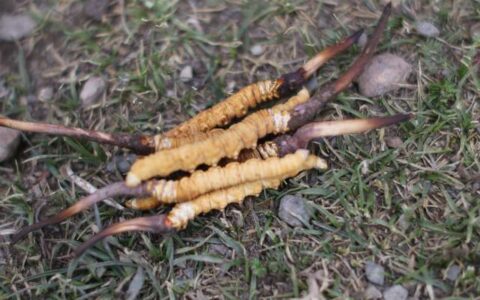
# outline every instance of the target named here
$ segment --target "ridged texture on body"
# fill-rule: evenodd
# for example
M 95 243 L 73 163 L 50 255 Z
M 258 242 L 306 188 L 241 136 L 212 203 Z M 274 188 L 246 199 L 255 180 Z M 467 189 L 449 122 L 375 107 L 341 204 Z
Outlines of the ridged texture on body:
M 249 109 L 255 107 L 260 103 L 279 97 L 278 89 L 282 82 L 281 80 L 265 80 L 247 86 L 243 88 L 236 93 L 211 108 L 201 112 L 194 117 L 164 134 L 166 137 L 187 136 L 200 132 L 205 132 L 219 126 L 224 126 L 230 123 L 232 119 L 246 115 Z
M 314 155 L 309 155 L 308 150 L 298 150 L 297 152 L 287 155 L 283 158 L 273 157 L 265 160 L 259 159 L 252 159 L 243 163 L 233 162 L 222 168 L 218 167 L 213 167 L 205 171 L 195 171 L 191 176 L 183 178 L 177 181 L 165 180 L 161 180 L 157 181 L 148 188 L 153 197 L 160 203 L 177 203 L 191 200 L 201 195 L 217 190 L 249 182 L 257 181 L 262 179 L 275 178 L 285 179 L 294 176 L 300 172 L 306 170 L 313 168 L 325 169 L 328 166 L 324 160 Z M 152 209 L 152 199 L 146 200 L 136 200 L 129 202 L 129 207 L 140 209 Z
M 195 133 L 190 133 L 190 135 L 184 136 L 183 135 L 170 137 L 163 135 L 156 135 L 154 138 L 155 147 L 156 151 L 160 151 L 160 150 L 177 148 L 186 144 L 189 144 L 201 141 L 219 134 L 223 129 L 212 129 L 212 130 L 204 132 L 199 131 Z M 304 103 L 309 100 L 310 96 L 308 90 L 304 88 L 305 89 L 300 90 L 297 94 L 284 103 L 276 105 L 271 109 L 277 110 L 281 110 L 288 111 L 292 109 L 296 106 L 300 104 Z
M 278 133 L 283 133 L 288 131 L 288 123 L 290 119 L 289 108 L 296 105 L 301 101 L 306 101 L 304 95 L 309 93 L 305 90 L 301 90 L 300 97 L 292 97 L 286 103 L 275 106 L 270 109 L 258 111 L 249 115 L 240 122 L 233 125 L 229 128 L 198 142 L 184 145 L 175 149 L 162 150 L 138 160 L 132 166 L 130 171 L 127 176 L 126 183 L 129 186 L 136 186 L 142 181 L 157 176 L 166 176 L 178 170 L 189 171 L 193 171 L 198 165 L 205 164 L 211 166 L 215 166 L 219 160 L 225 157 L 230 158 L 237 158 L 241 150 L 246 148 L 249 149 L 256 147 L 258 139 L 265 137 L 267 134 Z
M 241 203 L 246 196 L 258 196 L 263 189 L 268 188 L 276 188 L 281 184 L 281 179 L 269 179 L 265 180 L 247 183 L 224 189 L 203 195 L 191 201 L 178 204 L 173 208 L 167 216 L 166 223 L 177 229 L 181 229 L 187 226 L 188 222 L 197 216 L 203 213 L 206 213 L 212 210 L 223 210 L 228 205 L 234 203 Z

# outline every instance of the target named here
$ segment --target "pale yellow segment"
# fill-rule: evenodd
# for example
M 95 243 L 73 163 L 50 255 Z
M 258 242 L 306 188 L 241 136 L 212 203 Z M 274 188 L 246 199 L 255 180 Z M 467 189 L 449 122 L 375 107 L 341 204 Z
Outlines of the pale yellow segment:
M 205 132 L 219 126 L 224 126 L 231 122 L 232 119 L 244 116 L 250 108 L 257 106 L 258 104 L 278 97 L 278 89 L 281 83 L 281 80 L 265 80 L 247 86 L 243 88 L 223 101 L 212 107 L 199 113 L 194 117 L 180 125 L 165 133 L 164 137 L 189 136 L 199 132 Z
M 290 119 L 289 108 L 294 107 L 303 101 L 308 100 L 308 90 L 302 89 L 297 96 L 292 97 L 286 103 L 277 105 L 270 109 L 257 111 L 248 116 L 238 123 L 225 130 L 218 130 L 218 133 L 203 140 L 183 145 L 175 149 L 162 150 L 138 160 L 132 165 L 131 169 L 126 178 L 126 184 L 131 187 L 138 185 L 144 180 L 157 176 L 166 176 L 178 170 L 189 171 L 193 171 L 198 165 L 205 164 L 212 166 L 216 165 L 221 158 L 236 158 L 242 149 L 250 149 L 256 147 L 258 139 L 265 137 L 267 134 L 278 133 L 283 133 L 288 131 L 288 122 Z
M 167 216 L 167 219 L 171 224 L 173 228 L 180 229 L 185 228 L 189 221 L 193 219 L 200 214 L 209 212 L 213 210 L 223 210 L 228 205 L 234 203 L 241 203 L 246 196 L 258 196 L 261 191 L 266 188 L 277 188 L 281 182 L 280 178 L 260 181 L 252 182 L 220 190 L 200 196 L 194 200 L 178 204 L 171 210 Z
M 224 167 L 213 167 L 205 171 L 195 171 L 190 177 L 185 177 L 177 181 L 167 180 L 159 180 L 156 184 L 151 186 L 151 193 L 160 203 L 175 203 L 187 201 L 195 198 L 203 194 L 216 190 L 238 185 L 243 183 L 272 178 L 279 178 L 283 179 L 294 176 L 300 172 L 306 170 L 313 168 L 326 168 L 326 162 L 322 159 L 314 155 L 310 155 L 307 150 L 297 150 L 295 153 L 289 154 L 281 158 L 273 157 L 265 159 L 250 159 L 243 163 L 233 162 L 228 164 Z
M 189 135 L 185 135 L 173 136 L 169 137 L 161 134 L 154 137 L 155 148 L 157 152 L 158 151 L 166 149 L 177 148 L 183 145 L 193 143 L 207 139 L 215 136 L 221 133 L 224 129 L 212 129 L 212 130 L 204 132 L 199 131 L 195 133 L 191 132 Z M 307 101 L 311 97 L 307 89 L 303 88 L 294 96 L 284 103 L 276 105 L 271 108 L 275 111 L 288 111 L 298 105 Z M 236 117 L 240 117 L 237 114 Z

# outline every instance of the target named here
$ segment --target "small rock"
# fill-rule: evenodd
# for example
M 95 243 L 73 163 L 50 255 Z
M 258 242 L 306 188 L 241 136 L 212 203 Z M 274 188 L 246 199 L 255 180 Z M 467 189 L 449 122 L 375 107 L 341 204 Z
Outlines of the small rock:
M 190 65 L 186 65 L 181 71 L 179 76 L 181 81 L 184 82 L 189 82 L 193 77 L 193 70 L 191 66 Z
M 403 286 L 399 285 L 395 285 L 389 288 L 384 291 L 384 299 L 387 300 L 406 300 L 408 296 L 408 292 Z
M 113 157 L 112 161 L 111 161 L 107 164 L 106 168 L 108 172 L 113 173 L 117 170 L 122 174 L 123 174 L 127 173 L 130 169 L 131 165 L 136 161 L 137 157 L 137 155 L 133 154 L 129 154 L 127 155 L 117 155 Z
M 382 294 L 380 290 L 378 290 L 375 286 L 371 285 L 370 284 L 364 293 L 364 298 L 367 299 L 380 299 L 382 298 Z
M 281 200 L 279 208 L 279 217 L 285 222 L 291 226 L 295 227 L 299 227 L 309 223 L 310 217 L 310 213 L 306 206 L 306 200 L 301 197 L 289 195 L 285 195 Z
M 12 157 L 13 157 L 20 142 L 20 131 L 2 127 L 0 127 L 0 162 L 6 161 Z
M 263 46 L 259 44 L 257 44 L 253 46 L 250 49 L 250 53 L 255 56 L 259 56 L 264 53 L 265 50 Z
M 480 40 L 480 23 L 477 23 L 470 27 L 470 35 L 473 40 Z
M 106 84 L 105 80 L 101 77 L 90 77 L 84 85 L 81 91 L 80 96 L 81 101 L 83 107 L 87 107 L 93 105 L 100 97 L 104 92 L 106 88 Z
M 410 226 L 410 222 L 408 220 L 406 215 L 404 214 L 402 214 L 397 221 L 397 225 L 400 226 L 398 227 L 404 231 L 408 230 L 408 229 Z
M 0 17 L 0 40 L 11 41 L 19 39 L 24 37 L 28 35 L 33 31 L 36 26 L 36 22 L 28 15 L 7 15 L 7 14 Z
M 96 21 L 101 21 L 102 17 L 106 11 L 108 7 L 108 0 L 88 0 L 85 4 L 84 8 L 84 12 L 86 16 Z
M 415 27 L 418 33 L 423 36 L 426 37 L 436 37 L 440 35 L 440 31 L 439 30 L 436 26 L 429 22 L 425 21 L 419 21 L 415 23 Z
M 377 264 L 371 261 L 367 261 L 365 265 L 365 273 L 367 278 L 369 282 L 374 283 L 372 284 L 382 285 L 384 284 L 384 280 L 385 272 L 383 266 Z
M 404 83 L 412 70 L 412 67 L 401 57 L 388 53 L 384 53 L 376 56 L 370 62 L 357 80 L 361 94 L 368 97 L 376 97 L 398 88 L 399 84 Z
M 51 87 L 43 87 L 45 88 L 41 88 L 37 96 L 40 101 L 48 102 L 49 101 L 53 98 L 53 88 Z
M 357 42 L 358 46 L 362 48 L 363 49 L 367 43 L 368 39 L 367 35 L 364 31 L 359 38 Z
M 461 268 L 457 265 L 455 263 L 448 268 L 448 269 L 446 273 L 446 278 L 451 281 L 453 282 L 456 281 L 461 272 Z
M 394 137 L 389 137 L 385 139 L 385 141 L 388 147 L 393 148 L 400 148 L 403 144 L 403 142 L 401 138 L 396 136 Z

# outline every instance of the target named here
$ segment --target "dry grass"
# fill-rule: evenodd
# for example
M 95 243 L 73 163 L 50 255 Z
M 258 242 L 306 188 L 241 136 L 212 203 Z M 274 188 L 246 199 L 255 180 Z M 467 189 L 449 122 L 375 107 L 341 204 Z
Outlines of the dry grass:
M 368 284 L 364 274 L 364 262 L 373 260 L 386 268 L 386 286 L 399 283 L 409 290 L 409 295 L 416 298 L 473 297 L 480 294 L 479 260 L 480 246 L 480 137 L 480 78 L 474 63 L 480 41 L 472 41 L 468 29 L 480 20 L 479 1 L 429 1 L 409 0 L 393 16 L 380 51 L 398 53 L 414 66 L 415 73 L 404 88 L 374 100 L 359 95 L 353 87 L 341 95 L 321 116 L 327 119 L 383 115 L 409 111 L 417 113 L 414 122 L 366 134 L 330 139 L 313 147 L 331 162 L 331 169 L 323 174 L 308 172 L 290 180 L 278 191 L 265 191 L 261 197 L 247 200 L 243 206 L 231 206 L 224 213 L 215 212 L 197 219 L 185 231 L 166 237 L 137 234 L 121 235 L 97 246 L 76 262 L 64 259 L 80 241 L 85 240 L 100 227 L 141 213 L 119 210 L 103 205 L 61 224 L 33 234 L 13 248 L 8 246 L 8 235 L 14 230 L 66 207 L 84 194 L 61 175 L 60 167 L 70 163 L 75 173 L 97 187 L 122 179 L 122 174 L 106 172 L 104 165 L 122 150 L 61 138 L 24 135 L 22 148 L 14 161 L 0 165 L 0 243 L 0 298 L 93 298 L 127 297 L 139 291 L 141 298 L 288 298 L 304 296 L 317 283 L 324 298 L 361 298 Z M 33 35 L 17 43 L 0 43 L 0 75 L 10 93 L 0 100 L 0 113 L 21 119 L 34 119 L 107 131 L 158 132 L 171 127 L 247 83 L 275 76 L 295 68 L 319 49 L 362 27 L 370 28 L 379 16 L 381 4 L 376 1 L 165 1 L 114 1 L 99 22 L 84 16 L 82 1 L 18 1 L 9 9 L 31 12 L 42 25 Z M 309 228 L 290 228 L 277 217 L 278 198 L 287 193 L 307 196 L 315 213 Z M 108 81 L 107 97 L 94 107 L 82 110 L 77 96 L 84 80 L 92 75 L 103 75 Z M 318 78 L 320 84 L 343 72 L 358 52 L 358 47 L 325 66 Z M 439 38 L 426 38 L 414 34 L 414 18 L 431 20 L 442 30 Z M 38 91 L 44 86 L 54 87 L 54 99 L 44 103 L 35 98 Z M 183 84 L 178 75 L 186 64 L 194 67 L 194 80 Z M 453 265 L 460 267 L 460 274 L 454 281 L 446 279 L 446 271 Z M 400 137 L 404 143 L 396 149 L 385 146 L 387 137 Z M 262 45 L 266 51 L 258 57 L 248 51 L 254 45 Z

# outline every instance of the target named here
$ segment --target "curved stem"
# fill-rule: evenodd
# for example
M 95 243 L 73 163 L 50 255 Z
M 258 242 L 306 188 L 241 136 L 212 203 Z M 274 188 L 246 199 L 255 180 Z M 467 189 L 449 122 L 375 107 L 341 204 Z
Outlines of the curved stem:
M 111 134 L 103 132 L 70 127 L 59 125 L 37 122 L 29 122 L 0 117 L 0 126 L 11 128 L 27 132 L 42 133 L 53 135 L 70 137 L 89 140 L 103 144 L 108 144 L 130 149 L 139 154 L 145 154 L 153 152 L 155 150 L 152 138 L 148 136 L 131 134 L 117 133 Z
M 90 247 L 99 241 L 107 237 L 112 235 L 126 232 L 141 231 L 149 232 L 153 233 L 160 234 L 166 233 L 174 230 L 171 226 L 166 217 L 163 213 L 162 215 L 151 216 L 147 217 L 141 217 L 137 218 L 114 224 L 103 230 L 85 242 L 75 249 L 74 256 L 78 257 L 83 253 Z
M 147 190 L 145 184 L 135 188 L 130 188 L 126 186 L 124 182 L 117 182 L 100 189 L 93 193 L 81 199 L 71 206 L 52 217 L 25 227 L 12 236 L 11 243 L 13 244 L 24 238 L 28 233 L 42 228 L 46 226 L 58 223 L 74 215 L 107 198 L 122 195 L 127 195 L 141 197 L 146 196 Z

